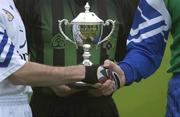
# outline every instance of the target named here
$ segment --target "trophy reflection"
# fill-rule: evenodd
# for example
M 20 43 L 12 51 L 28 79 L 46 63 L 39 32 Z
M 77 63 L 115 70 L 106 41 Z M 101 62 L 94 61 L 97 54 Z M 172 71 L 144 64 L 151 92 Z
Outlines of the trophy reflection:
M 78 46 L 82 46 L 84 51 L 83 57 L 84 59 L 82 63 L 83 65 L 87 66 L 91 66 L 93 64 L 90 59 L 91 54 L 89 53 L 91 52 L 89 52 L 92 45 L 98 45 L 98 41 L 99 43 L 102 35 L 102 27 L 99 25 L 78 25 L 74 24 L 73 27 L 73 34 L 74 40 L 75 38 Z
M 82 64 L 85 66 L 92 66 L 93 64 L 91 60 L 90 59 L 91 54 L 90 51 L 92 45 L 93 45 L 97 46 L 106 41 L 107 41 L 113 32 L 115 28 L 115 21 L 114 21 L 110 19 L 106 20 L 105 22 L 98 17 L 97 16 L 95 13 L 89 11 L 90 7 L 88 3 L 88 1 L 85 6 L 85 12 L 81 12 L 77 17 L 70 22 L 66 19 L 59 20 L 59 28 L 60 32 L 64 37 L 67 40 L 75 45 L 78 50 L 79 45 L 81 47 L 83 47 L 84 52 L 82 56 L 83 56 L 83 59 Z M 62 28 L 62 24 L 66 25 L 64 26 L 68 25 L 72 26 L 72 28 L 73 38 L 71 39 L 65 34 Z M 104 38 L 102 39 L 103 30 L 104 26 L 112 26 L 110 33 Z M 78 87 L 87 87 L 91 86 L 91 84 L 87 84 L 83 82 L 76 82 L 74 85 Z

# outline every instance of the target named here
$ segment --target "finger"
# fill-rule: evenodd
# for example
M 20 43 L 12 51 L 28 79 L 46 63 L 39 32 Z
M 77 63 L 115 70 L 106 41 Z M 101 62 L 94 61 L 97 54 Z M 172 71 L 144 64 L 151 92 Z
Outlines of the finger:
M 100 89 L 102 90 L 105 89 L 103 90 L 107 89 L 111 87 L 113 81 L 109 79 L 105 81 L 102 85 Z
M 108 96 L 106 95 L 111 95 L 114 91 L 114 86 L 112 85 L 110 86 L 108 86 L 110 87 L 104 90 L 103 91 L 103 95 Z
M 93 96 L 98 97 L 103 95 L 102 91 L 98 89 L 94 89 L 92 90 L 88 90 L 89 93 Z
M 114 82 L 113 82 L 107 86 L 105 86 L 107 87 L 102 90 L 104 92 L 112 91 L 110 90 L 114 89 Z
M 58 86 L 54 86 L 50 88 L 54 88 L 52 89 L 59 91 L 57 90 L 69 91 L 72 89 L 65 85 L 60 85 Z
M 74 93 L 78 92 L 78 90 L 74 89 L 71 88 L 66 85 L 61 85 L 57 86 L 51 87 L 56 94 L 57 95 L 61 97 L 64 97 Z
M 95 83 L 97 84 L 93 84 L 92 87 L 97 88 L 97 89 L 102 87 L 102 84 L 100 83 Z
M 102 95 L 106 96 L 111 95 L 114 91 L 115 90 L 111 89 L 102 93 L 104 94 Z
M 119 68 L 115 62 L 114 64 L 114 62 L 109 60 L 105 60 L 104 63 L 103 67 L 113 69 L 111 70 L 115 70 L 119 69 Z
M 114 89 L 114 85 L 115 85 L 114 81 L 110 80 L 109 80 L 103 84 L 101 88 L 101 89 L 103 93 L 103 95 L 109 95 L 113 93 Z
M 111 63 L 111 61 L 109 60 L 105 60 L 103 66 L 103 67 L 108 68 L 110 67 Z

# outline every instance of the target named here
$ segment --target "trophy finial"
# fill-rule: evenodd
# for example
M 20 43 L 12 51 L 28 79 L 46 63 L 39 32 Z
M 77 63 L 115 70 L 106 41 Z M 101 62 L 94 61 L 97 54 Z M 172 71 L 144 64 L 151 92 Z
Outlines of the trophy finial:
M 85 8 L 85 12 L 89 12 L 90 8 L 90 6 L 88 2 L 86 2 L 86 4 L 84 8 Z

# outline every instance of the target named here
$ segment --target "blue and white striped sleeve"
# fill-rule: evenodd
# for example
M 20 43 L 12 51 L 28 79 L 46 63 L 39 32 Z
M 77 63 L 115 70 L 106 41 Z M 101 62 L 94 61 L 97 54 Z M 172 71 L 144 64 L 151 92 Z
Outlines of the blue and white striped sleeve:
M 4 16 L 3 18 L 3 14 L 0 13 L 0 82 L 2 81 L 22 67 L 25 63 L 25 61 L 21 59 L 19 55 L 16 50 L 16 46 L 12 43 L 11 38 L 8 37 L 6 26 L 6 22 Z
M 164 52 L 171 24 L 171 21 L 170 16 L 167 10 L 163 0 L 140 0 L 140 2 L 135 15 L 132 27 L 127 40 L 127 48 L 128 52 L 123 61 L 119 62 L 118 64 L 122 69 L 125 73 L 126 81 L 125 85 L 129 85 L 135 81 L 137 82 L 141 80 L 142 78 L 146 78 L 156 71 L 160 65 Z

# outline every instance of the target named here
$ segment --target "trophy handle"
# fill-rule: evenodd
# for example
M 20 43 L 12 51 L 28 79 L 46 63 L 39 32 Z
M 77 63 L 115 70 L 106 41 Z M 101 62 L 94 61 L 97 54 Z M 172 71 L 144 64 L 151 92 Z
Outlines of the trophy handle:
M 110 32 L 105 38 L 100 41 L 99 41 L 97 45 L 99 45 L 104 42 L 107 41 L 114 31 L 115 29 L 115 21 L 116 23 L 115 19 L 114 21 L 110 19 L 108 19 L 108 21 L 107 19 L 103 25 L 106 26 L 110 25 L 110 22 L 112 24 L 112 28 Z
M 69 21 L 66 19 L 61 19 L 63 20 L 58 20 L 59 24 L 59 28 L 60 32 L 64 37 L 66 40 L 76 45 L 76 49 L 78 47 L 76 41 L 72 41 L 64 32 L 62 29 L 62 25 L 64 22 L 64 25 L 70 25 Z

